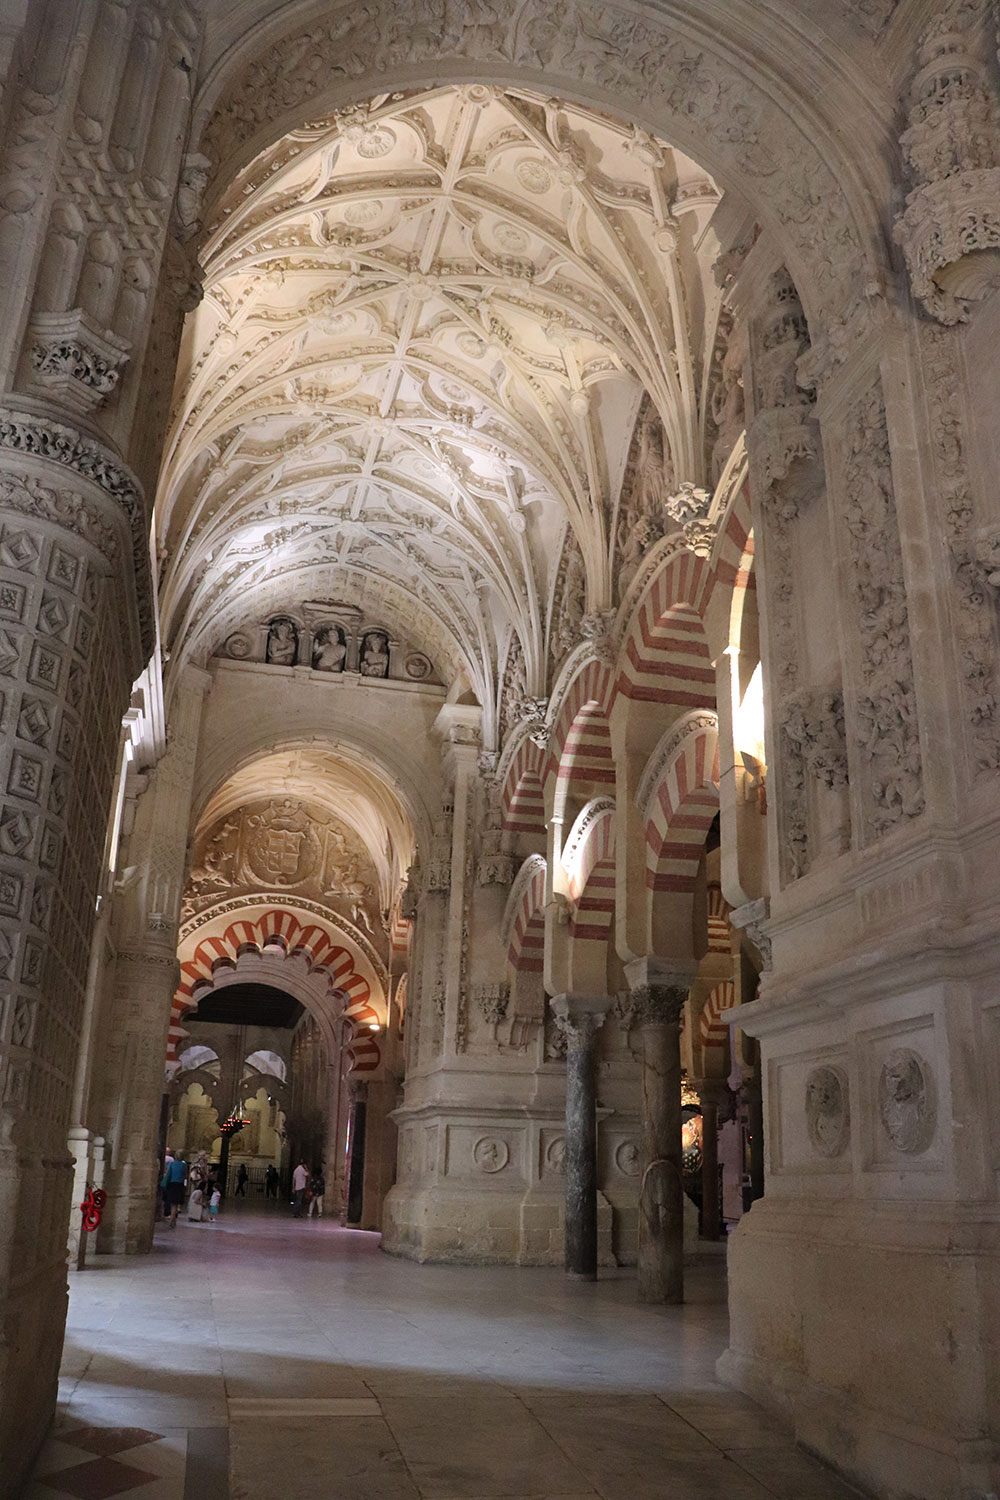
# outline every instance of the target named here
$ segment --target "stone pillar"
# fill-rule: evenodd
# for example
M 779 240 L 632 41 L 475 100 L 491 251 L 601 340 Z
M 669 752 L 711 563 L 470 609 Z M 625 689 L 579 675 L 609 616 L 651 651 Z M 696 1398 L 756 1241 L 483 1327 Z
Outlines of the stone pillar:
M 101 1251 L 135 1253 L 151 1248 L 157 1196 L 159 1103 L 165 1086 L 164 1070 L 171 1005 L 180 979 L 176 955 L 180 904 L 186 873 L 186 855 L 193 777 L 198 746 L 203 700 L 211 678 L 199 669 L 187 667 L 173 694 L 169 748 L 154 768 L 139 777 L 140 791 L 130 832 L 123 841 L 121 864 L 137 874 L 114 898 L 111 919 L 112 939 L 117 951 L 104 1001 L 104 1023 L 98 1028 L 90 1115 L 106 1142 L 105 1183 L 108 1201 L 98 1239 Z
M 684 1209 L 681 1140 L 681 1072 L 678 1026 L 693 975 L 691 969 L 670 969 L 654 960 L 644 959 L 625 966 L 631 989 L 632 1024 L 640 1030 L 642 1057 L 642 1147 L 640 1167 L 638 1258 L 638 1293 L 641 1301 L 653 1303 L 679 1303 L 683 1301 Z
M 564 1225 L 565 1267 L 568 1274 L 587 1280 L 596 1280 L 598 1259 L 597 1242 L 597 1107 L 595 1042 L 610 1004 L 610 998 L 564 994 L 553 998 L 552 1009 L 567 1038 L 566 1066 L 565 1145 L 565 1221 Z

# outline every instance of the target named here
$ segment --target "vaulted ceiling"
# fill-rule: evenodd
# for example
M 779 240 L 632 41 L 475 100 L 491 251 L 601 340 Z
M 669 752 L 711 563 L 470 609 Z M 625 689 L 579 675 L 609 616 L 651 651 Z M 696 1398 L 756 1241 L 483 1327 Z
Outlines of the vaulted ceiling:
M 577 536 L 586 568 L 588 609 L 609 607 L 617 504 L 636 416 L 645 392 L 662 422 L 666 487 L 707 480 L 718 293 L 710 270 L 720 248 L 711 224 L 719 193 L 697 164 L 630 126 L 560 101 L 473 85 L 383 98 L 294 132 L 258 160 L 224 199 L 203 248 L 206 296 L 185 327 L 174 423 L 157 504 L 162 636 L 175 655 L 205 658 L 240 624 L 308 597 L 343 600 L 377 611 L 429 654 L 447 681 L 465 680 L 483 705 L 494 699 L 498 658 L 512 627 L 522 641 L 528 692 L 543 693 L 547 615 L 567 521 Z

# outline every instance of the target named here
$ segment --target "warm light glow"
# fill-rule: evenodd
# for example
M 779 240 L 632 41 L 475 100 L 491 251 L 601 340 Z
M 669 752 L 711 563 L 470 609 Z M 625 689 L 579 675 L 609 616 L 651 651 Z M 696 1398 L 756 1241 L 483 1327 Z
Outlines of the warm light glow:
M 765 763 L 764 728 L 764 707 L 761 663 L 758 663 L 741 702 L 734 712 L 734 744 L 737 752 L 750 755 L 761 764 Z
M 380 1023 L 374 1022 L 369 1024 L 369 1030 L 373 1032 L 378 1032 L 380 1029 Z

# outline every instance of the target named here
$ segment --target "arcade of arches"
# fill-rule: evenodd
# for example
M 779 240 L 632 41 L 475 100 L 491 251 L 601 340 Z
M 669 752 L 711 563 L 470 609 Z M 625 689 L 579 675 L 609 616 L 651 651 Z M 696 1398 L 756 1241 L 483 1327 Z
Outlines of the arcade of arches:
M 718 1371 L 873 1496 L 984 1500 L 1000 1489 L 1000 710 L 998 705 L 1000 230 L 1000 39 L 989 0 L 362 0 L 8 0 L 0 9 L 0 977 L 0 1490 L 15 1495 L 51 1420 L 82 1195 L 99 1184 L 108 1200 L 90 1252 L 149 1251 L 162 1147 L 220 1152 L 230 1111 L 249 1122 L 226 1146 L 255 1172 L 304 1150 L 326 1163 L 328 1203 L 410 1260 L 560 1266 L 585 1279 L 629 1267 L 640 1302 L 680 1301 L 686 1260 L 725 1240 L 731 1334 Z

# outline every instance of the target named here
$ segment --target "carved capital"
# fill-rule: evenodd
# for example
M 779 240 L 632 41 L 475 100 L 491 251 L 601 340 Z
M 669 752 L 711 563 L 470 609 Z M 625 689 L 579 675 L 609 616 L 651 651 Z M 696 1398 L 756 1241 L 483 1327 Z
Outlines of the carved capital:
M 32 386 L 37 392 L 51 397 L 76 415 L 85 416 L 98 408 L 114 389 L 131 346 L 112 332 L 99 329 L 81 308 L 64 313 L 39 313 L 33 319 L 28 331 L 33 372 Z
M 688 984 L 653 984 L 640 985 L 629 993 L 629 1002 L 631 1013 L 631 1025 L 641 1027 L 648 1025 L 669 1025 L 678 1023 L 689 993 Z
M 589 996 L 567 993 L 552 997 L 551 1008 L 556 1024 L 565 1037 L 569 1049 L 589 1048 L 602 1026 L 613 999 L 609 996 Z

